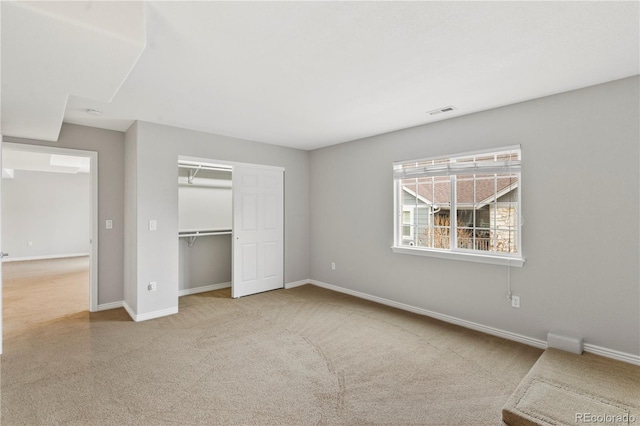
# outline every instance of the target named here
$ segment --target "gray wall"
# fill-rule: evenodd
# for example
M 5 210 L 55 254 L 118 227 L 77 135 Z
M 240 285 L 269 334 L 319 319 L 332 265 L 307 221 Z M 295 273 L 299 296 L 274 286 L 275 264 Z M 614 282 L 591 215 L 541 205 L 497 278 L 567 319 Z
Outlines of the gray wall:
M 127 283 L 135 283 L 137 280 L 137 180 L 136 176 L 137 160 L 137 128 L 138 124 L 134 123 L 125 133 L 124 146 L 124 222 L 124 283 L 124 302 L 130 307 L 135 307 L 137 303 L 137 289 L 135 285 L 127 285 Z
M 587 343 L 633 354 L 640 354 L 639 225 L 639 77 L 635 77 L 597 86 L 312 151 L 310 158 L 310 275 L 312 279 L 545 341 L 549 328 L 567 329 L 583 335 Z M 392 253 L 393 233 L 392 161 L 444 155 L 521 143 L 523 159 L 522 186 L 524 267 L 511 270 L 513 293 L 521 297 L 521 309 L 513 309 L 507 297 L 507 271 L 505 267 Z M 331 270 L 331 262 L 336 262 L 336 271 Z
M 82 173 L 75 174 L 38 172 L 32 171 L 16 170 L 13 179 L 3 179 L 2 204 L 2 245 L 3 251 L 11 253 L 9 260 L 18 258 L 46 256 L 59 256 L 67 254 L 89 254 L 90 222 L 90 175 Z
M 219 235 L 217 236 L 206 236 L 197 238 L 193 246 L 189 248 L 187 239 L 181 238 L 179 242 L 179 290 L 192 289 L 200 287 L 231 282 L 232 276 L 232 244 L 231 235 Z
M 4 137 L 4 141 L 37 145 L 94 151 L 98 152 L 98 263 L 98 304 L 123 301 L 123 266 L 124 224 L 124 133 L 69 124 L 63 124 L 58 141 L 50 142 L 9 137 Z M 106 219 L 113 219 L 113 229 L 107 230 L 104 225 Z
M 135 291 L 138 297 L 136 306 L 130 306 L 140 315 L 175 308 L 178 303 L 179 268 L 178 231 L 178 157 L 183 156 L 285 167 L 285 283 L 309 278 L 308 235 L 309 226 L 308 167 L 309 152 L 270 145 L 143 122 L 138 122 L 136 127 L 127 130 L 127 152 L 136 153 L 136 161 L 127 159 L 127 173 L 135 173 L 137 192 L 135 199 L 137 238 L 134 249 L 128 246 L 125 255 L 128 260 L 132 249 L 137 253 L 137 269 L 134 280 L 128 276 L 125 283 L 126 291 Z M 158 221 L 158 231 L 148 231 L 148 223 L 152 218 Z M 157 282 L 157 292 L 146 292 L 146 286 L 151 280 Z M 128 205 L 127 212 L 134 208 Z

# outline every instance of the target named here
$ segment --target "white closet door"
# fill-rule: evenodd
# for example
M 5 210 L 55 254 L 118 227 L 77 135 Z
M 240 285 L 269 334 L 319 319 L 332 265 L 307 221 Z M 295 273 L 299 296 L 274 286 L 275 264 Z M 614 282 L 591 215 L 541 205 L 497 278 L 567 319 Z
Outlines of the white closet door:
M 283 171 L 278 169 L 269 169 L 246 166 L 234 166 L 232 178 L 233 186 L 233 264 L 232 297 L 236 298 L 283 287 L 284 240 Z

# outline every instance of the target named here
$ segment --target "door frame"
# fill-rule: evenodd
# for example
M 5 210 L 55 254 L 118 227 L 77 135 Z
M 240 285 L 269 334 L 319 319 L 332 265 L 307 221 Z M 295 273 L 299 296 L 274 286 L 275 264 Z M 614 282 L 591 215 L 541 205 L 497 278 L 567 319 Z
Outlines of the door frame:
M 237 166 L 277 171 L 281 171 L 283 174 L 283 289 L 284 287 L 284 279 L 285 257 L 284 255 L 285 245 L 284 233 L 286 225 L 286 212 L 284 208 L 285 199 L 284 186 L 285 168 L 281 166 L 264 165 L 260 164 L 239 162 L 209 158 L 189 156 L 185 155 L 179 155 L 177 159 L 176 168 L 180 162 L 193 162 L 210 165 L 230 166 L 232 175 L 233 177 L 233 167 Z M 231 249 L 232 253 L 232 268 L 231 287 L 233 293 L 234 277 L 234 247 L 233 247 L 235 239 L 233 222 L 233 195 L 233 183 L 232 185 L 232 245 Z
M 3 142 L 1 149 L 5 148 L 27 152 L 32 152 L 65 155 L 90 158 L 90 237 L 90 269 L 89 292 L 89 311 L 94 312 L 98 311 L 98 207 L 98 152 L 85 150 L 19 143 Z

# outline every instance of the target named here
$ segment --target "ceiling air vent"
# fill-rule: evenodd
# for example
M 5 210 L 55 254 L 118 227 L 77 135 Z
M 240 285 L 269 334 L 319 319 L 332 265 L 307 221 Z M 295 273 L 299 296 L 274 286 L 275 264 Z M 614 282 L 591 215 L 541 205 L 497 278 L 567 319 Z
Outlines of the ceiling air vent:
M 443 113 L 449 112 L 455 110 L 456 108 L 452 106 L 447 106 L 445 107 L 433 110 L 428 112 L 428 114 L 432 116 L 437 115 Z

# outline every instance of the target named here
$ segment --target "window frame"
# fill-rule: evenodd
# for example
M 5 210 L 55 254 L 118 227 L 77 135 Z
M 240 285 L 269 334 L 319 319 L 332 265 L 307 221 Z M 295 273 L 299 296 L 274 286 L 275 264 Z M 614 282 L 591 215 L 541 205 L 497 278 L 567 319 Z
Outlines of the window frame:
M 516 240 L 517 253 L 513 254 L 508 253 L 486 252 L 474 249 L 457 248 L 457 238 L 456 212 L 456 192 L 455 177 L 451 179 L 451 201 L 450 209 L 452 217 L 450 221 L 450 229 L 451 241 L 450 248 L 446 249 L 401 245 L 404 239 L 402 229 L 404 225 L 403 214 L 404 209 L 403 198 L 402 180 L 393 176 L 394 206 L 394 240 L 391 248 L 394 253 L 407 254 L 492 264 L 518 267 L 522 267 L 525 261 L 522 252 L 522 171 L 519 172 L 517 198 L 518 214 L 516 218 Z M 393 162 L 393 169 L 402 164 L 435 160 L 454 160 L 466 157 L 491 154 L 497 154 L 507 151 L 519 150 L 521 158 L 522 152 L 520 145 L 499 147 L 483 150 L 427 158 L 398 161 Z

